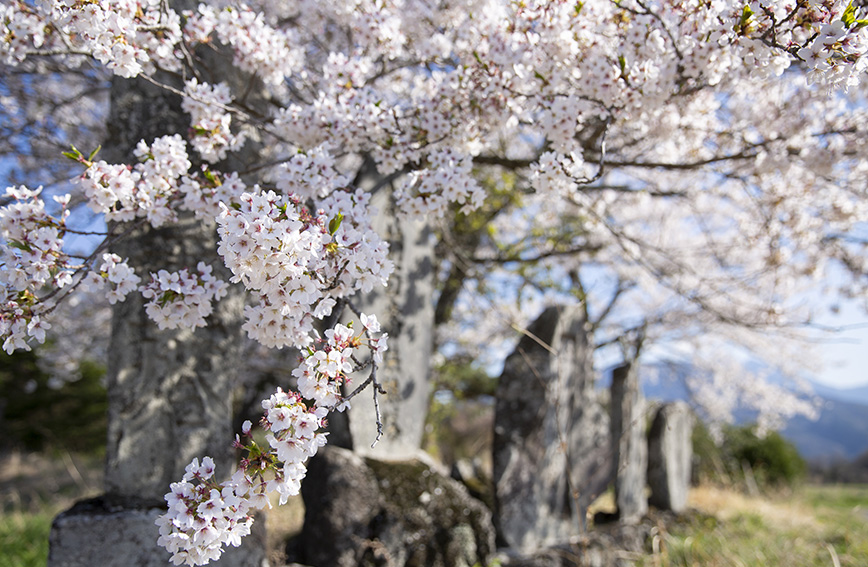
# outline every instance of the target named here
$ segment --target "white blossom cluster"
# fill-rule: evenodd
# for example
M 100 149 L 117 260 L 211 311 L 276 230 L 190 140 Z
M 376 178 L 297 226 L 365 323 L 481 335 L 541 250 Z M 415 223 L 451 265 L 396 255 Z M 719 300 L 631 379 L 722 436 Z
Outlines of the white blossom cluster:
M 412 217 L 444 217 L 450 203 L 460 203 L 464 212 L 474 211 L 484 200 L 485 194 L 477 182 L 472 176 L 472 160 L 468 157 L 446 148 L 431 153 L 428 157 L 430 164 L 428 168 L 410 173 L 397 194 L 397 203 L 404 213 Z
M 353 354 L 353 330 L 340 324 L 333 329 L 326 330 L 327 348 L 315 351 L 312 355 L 305 358 L 303 363 L 293 370 L 293 375 L 297 378 L 298 390 L 302 397 L 312 400 L 320 407 L 334 407 L 342 411 L 348 407 L 348 402 L 342 400 L 339 388 L 341 382 L 340 378 L 349 374 L 352 370 L 351 358 Z M 380 332 L 379 323 L 374 315 L 368 316 L 362 312 L 361 319 L 366 335 L 379 334 L 379 338 L 369 338 L 368 343 L 375 364 L 380 364 L 384 353 L 388 348 L 387 344 L 388 335 Z M 338 345 L 343 348 L 335 348 L 330 345 Z
M 180 17 L 176 12 L 163 10 L 160 0 L 48 0 L 36 3 L 16 1 L 0 7 L 0 34 L 7 38 L 0 46 L 8 63 L 22 60 L 31 52 L 42 51 L 89 55 L 121 77 L 133 77 L 145 71 L 153 71 L 156 65 L 170 69 L 178 69 L 175 47 L 181 38 Z
M 243 537 L 249 534 L 253 520 L 250 515 L 253 502 L 248 496 L 251 487 L 242 471 L 237 471 L 230 481 L 219 484 L 212 478 L 216 469 L 212 458 L 204 457 L 200 465 L 197 457 L 189 464 L 181 482 L 172 483 L 170 492 L 165 495 L 169 511 L 156 521 L 160 533 L 158 544 L 166 548 L 173 555 L 171 560 L 174 565 L 203 565 L 220 558 L 225 544 L 239 546 Z
M 163 270 L 151 274 L 151 281 L 141 288 L 142 296 L 149 301 L 145 305 L 146 312 L 151 319 L 156 322 L 160 329 L 194 328 L 207 326 L 205 319 L 213 312 L 213 302 L 218 301 L 227 294 L 228 284 L 212 275 L 212 267 L 199 261 L 195 272 L 191 273 L 184 269 L 177 272 L 170 272 Z
M 542 154 L 537 162 L 532 165 L 530 181 L 533 187 L 541 193 L 581 197 L 578 193 L 579 180 L 590 178 L 590 171 L 583 159 L 580 152 L 572 152 L 565 154 L 550 151 Z
M 200 4 L 196 12 L 185 12 L 187 22 L 184 28 L 184 35 L 192 44 L 211 42 L 211 34 L 215 33 L 221 42 L 233 49 L 235 65 L 241 69 L 259 77 L 269 86 L 278 87 L 286 79 L 303 66 L 303 54 L 292 31 L 282 31 L 266 24 L 262 14 L 254 11 L 243 5 L 239 5 L 218 9 L 206 4 Z
M 131 221 L 138 217 L 145 217 L 153 227 L 158 227 L 177 218 L 172 204 L 177 195 L 181 177 L 191 166 L 183 139 L 177 135 L 158 137 L 150 146 L 141 140 L 134 151 L 140 162 L 133 167 L 109 164 L 102 160 L 91 163 L 79 181 L 91 208 L 94 212 L 103 213 L 107 221 Z
M 106 253 L 102 255 L 102 263 L 98 270 L 89 272 L 82 283 L 93 290 L 99 290 L 107 283 L 110 289 L 107 294 L 108 301 L 112 305 L 125 299 L 128 294 L 136 290 L 141 279 L 127 263 L 127 261 L 116 254 Z
M 191 115 L 192 138 L 191 143 L 202 158 L 212 164 L 226 158 L 227 152 L 239 149 L 245 141 L 244 133 L 235 134 L 231 133 L 231 115 L 224 109 L 233 101 L 229 88 L 224 82 L 217 85 L 201 84 L 195 78 L 186 82 L 184 92 L 185 96 L 182 102 L 182 109 Z
M 218 216 L 221 212 L 220 203 L 228 204 L 237 203 L 239 197 L 248 187 L 236 172 L 222 174 L 204 168 L 201 174 L 182 176 L 178 188 L 183 197 L 181 208 L 193 212 L 197 218 L 211 220 Z
M 41 343 L 45 341 L 45 330 L 52 326 L 40 317 L 42 307 L 37 300 L 37 293 L 46 286 L 59 289 L 71 284 L 73 273 L 78 268 L 63 251 L 63 235 L 66 229 L 65 222 L 69 214 L 67 207 L 69 195 L 54 198 L 63 207 L 59 218 L 52 217 L 46 210 L 44 201 L 40 198 L 41 188 L 30 190 L 24 186 L 6 188 L 5 197 L 15 200 L 0 209 L 0 237 L 5 244 L 0 249 L 0 302 L 0 337 L 4 338 L 3 348 L 8 354 L 17 349 L 30 350 L 27 340 L 32 338 Z
M 304 199 L 322 199 L 328 196 L 335 188 L 349 187 L 350 181 L 336 170 L 335 163 L 329 144 L 322 144 L 311 148 L 302 153 L 297 153 L 273 169 L 271 173 L 271 177 L 278 191 L 284 194 L 294 194 Z
M 323 201 L 321 209 L 312 215 L 296 197 L 284 198 L 271 191 L 255 193 L 244 193 L 237 208 L 223 205 L 223 211 L 218 218 L 219 252 L 234 275 L 231 281 L 240 282 L 259 297 L 258 305 L 245 307 L 246 322 L 244 326 L 249 336 L 268 346 L 305 346 L 310 344 L 313 319 L 329 315 L 337 299 L 359 289 L 371 289 L 374 283 L 384 284 L 393 267 L 386 257 L 388 247 L 371 228 L 367 220 L 368 195 L 361 191 L 352 192 L 336 191 Z
M 347 375 L 354 370 L 350 360 L 355 350 L 366 345 L 376 352 L 385 350 L 386 335 L 371 337 L 380 330 L 375 317 L 361 314 L 364 338 L 348 327 L 340 324 L 326 332 L 326 338 L 304 351 L 304 359 L 296 374 L 299 378 L 300 394 L 279 389 L 262 403 L 264 414 L 261 422 L 269 447 L 261 447 L 253 439 L 251 422 L 247 421 L 242 426 L 242 436 L 237 436 L 235 446 L 247 452 L 238 469 L 229 480 L 218 484 L 214 479 L 214 463 L 211 458 L 195 459 L 188 465 L 182 481 L 172 484 L 170 492 L 165 495 L 169 510 L 156 521 L 160 531 L 159 543 L 171 553 L 173 564 L 201 565 L 220 558 L 225 545 L 239 546 L 241 538 L 249 533 L 253 510 L 270 506 L 268 495 L 279 494 L 279 503 L 284 504 L 290 496 L 297 495 L 306 472 L 306 461 L 326 444 L 326 433 L 322 432 L 327 414 L 332 410 L 343 411 L 349 404 L 339 396 L 339 386 L 347 381 Z

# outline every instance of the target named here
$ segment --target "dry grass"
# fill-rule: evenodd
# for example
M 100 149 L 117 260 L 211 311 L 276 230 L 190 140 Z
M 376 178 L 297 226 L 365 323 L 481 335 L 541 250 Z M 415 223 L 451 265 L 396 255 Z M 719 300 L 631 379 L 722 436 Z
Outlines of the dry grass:
M 6 511 L 39 511 L 47 505 L 56 508 L 62 508 L 78 499 L 93 496 L 99 493 L 102 483 L 102 459 L 95 457 L 79 457 L 62 451 L 56 459 L 37 453 L 10 452 L 0 456 L 0 507 Z
M 713 486 L 700 486 L 691 488 L 688 499 L 689 506 L 706 514 L 712 515 L 723 521 L 731 520 L 745 514 L 757 514 L 767 522 L 781 529 L 816 529 L 819 524 L 811 508 L 802 500 L 777 496 L 772 498 L 758 497 L 751 497 L 736 491 Z
M 49 529 L 54 516 L 71 505 L 75 500 L 96 495 L 101 485 L 102 471 L 102 460 L 98 458 L 80 458 L 64 452 L 52 458 L 39 454 L 13 452 L 0 455 L 0 567 L 43 567 L 47 561 Z
M 790 493 L 756 497 L 750 497 L 736 491 L 707 486 L 692 489 L 689 500 L 693 511 L 672 524 L 662 527 L 654 539 L 654 549 L 651 555 L 641 560 L 638 565 L 660 567 L 745 567 L 749 566 L 818 567 L 865 567 L 868 563 L 868 486 L 849 485 L 845 486 L 803 486 Z

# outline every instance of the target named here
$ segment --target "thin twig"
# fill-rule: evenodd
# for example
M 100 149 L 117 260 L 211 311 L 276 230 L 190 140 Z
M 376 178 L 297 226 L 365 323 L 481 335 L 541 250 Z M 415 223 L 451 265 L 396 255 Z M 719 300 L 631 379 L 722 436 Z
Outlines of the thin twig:
M 367 379 L 358 386 L 349 395 L 342 397 L 344 402 L 349 401 L 364 390 L 369 385 L 373 384 L 373 400 L 375 411 L 375 419 L 377 431 L 377 435 L 371 446 L 372 450 L 382 437 L 384 433 L 379 403 L 379 395 L 387 395 L 387 391 L 382 386 L 377 378 L 378 365 L 372 355 L 371 359 L 362 364 L 354 357 L 351 358 L 357 365 L 357 370 L 362 369 L 370 364 L 371 371 Z M 361 318 L 361 313 L 349 300 L 344 299 L 343 306 L 348 307 L 354 315 Z M 372 340 L 368 329 L 364 327 L 364 334 L 369 341 Z
M 383 427 L 379 405 L 379 393 L 384 395 L 387 393 L 376 379 L 377 364 L 373 364 L 370 376 L 373 383 L 373 399 L 375 411 L 375 415 L 377 430 L 377 435 L 371 446 L 372 450 L 374 448 L 383 435 Z

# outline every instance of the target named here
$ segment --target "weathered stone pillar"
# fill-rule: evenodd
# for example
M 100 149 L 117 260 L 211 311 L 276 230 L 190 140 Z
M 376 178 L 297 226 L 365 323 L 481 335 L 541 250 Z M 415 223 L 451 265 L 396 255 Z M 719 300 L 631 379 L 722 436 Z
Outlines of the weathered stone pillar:
M 547 308 L 529 328 L 505 363 L 496 394 L 494 450 L 495 520 L 501 542 L 525 554 L 566 540 L 584 530 L 584 508 L 599 488 L 594 486 L 596 473 L 602 471 L 603 487 L 609 474 L 604 455 L 608 452 L 606 416 L 597 404 L 593 389 L 592 349 L 589 345 L 583 312 L 580 307 Z
M 647 500 L 645 494 L 647 463 L 647 448 L 644 403 L 640 389 L 637 368 L 633 365 L 627 364 L 614 369 L 612 377 L 611 394 L 611 436 L 615 484 L 615 493 L 618 517 L 624 523 L 637 523 L 647 512 Z
M 170 555 L 156 544 L 159 533 L 154 521 L 164 510 L 163 495 L 169 491 L 171 482 L 179 481 L 192 457 L 213 456 L 220 479 L 232 474 L 232 394 L 242 346 L 243 290 L 234 285 L 227 297 L 217 304 L 204 329 L 175 331 L 161 330 L 146 315 L 142 296 L 132 292 L 125 302 L 114 306 L 107 378 L 109 408 L 105 484 L 104 496 L 78 504 L 54 519 L 50 540 L 48 567 L 146 567 L 167 565 Z M 106 159 L 111 162 L 135 163 L 132 150 L 140 139 L 150 142 L 156 137 L 188 130 L 190 117 L 181 111 L 181 98 L 142 80 L 113 79 Z M 199 261 L 212 265 L 214 275 L 228 281 L 230 276 L 216 250 L 216 225 L 202 222 L 189 215 L 175 225 L 157 229 L 146 226 L 113 245 L 112 251 L 126 258 L 144 282 L 159 269 L 194 269 Z M 262 565 L 265 555 L 264 521 L 254 523 L 254 534 L 244 539 L 242 547 L 229 549 L 217 565 L 252 567 Z
M 430 358 L 433 346 L 434 290 L 433 256 L 434 240 L 429 226 L 421 220 L 399 218 L 396 213 L 390 189 L 384 188 L 374 194 L 371 204 L 380 210 L 374 221 L 374 228 L 390 245 L 389 256 L 396 266 L 386 288 L 378 287 L 369 293 L 352 298 L 353 305 L 362 312 L 376 315 L 384 332 L 389 333 L 388 348 L 378 372 L 378 379 L 387 393 L 378 397 L 384 434 L 375 447 L 371 447 L 377 435 L 375 410 L 371 388 L 352 399 L 349 415 L 349 427 L 353 450 L 360 455 L 389 460 L 403 460 L 415 458 L 420 452 L 429 399 Z M 359 184 L 367 189 L 381 180 L 373 174 Z M 358 384 L 368 376 L 363 372 L 353 376 L 353 384 Z
M 686 509 L 691 473 L 693 416 L 687 404 L 681 401 L 665 404 L 658 409 L 649 431 L 648 452 L 648 484 L 651 490 L 649 503 L 659 509 L 682 512 Z

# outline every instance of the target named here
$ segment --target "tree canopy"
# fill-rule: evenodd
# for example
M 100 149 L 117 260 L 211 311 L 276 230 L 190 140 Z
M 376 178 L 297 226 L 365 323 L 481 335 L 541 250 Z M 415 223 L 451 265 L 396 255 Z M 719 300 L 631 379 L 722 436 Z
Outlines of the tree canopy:
M 246 332 L 267 347 L 300 347 L 306 361 L 297 369 L 300 392 L 277 392 L 266 403 L 270 447 L 257 447 L 244 426 L 245 466 L 227 483 L 216 485 L 211 460 L 194 461 L 173 491 L 162 540 L 179 562 L 204 563 L 249 530 L 248 511 L 275 489 L 285 496 L 297 490 L 305 459 L 326 441 L 317 430 L 328 412 L 344 406 L 338 388 L 351 369 L 369 367 L 372 384 L 387 344 L 374 313 L 356 313 L 357 327 L 343 326 L 335 316 L 356 294 L 384 285 L 393 269 L 385 239 L 371 227 L 371 194 L 388 191 L 399 214 L 435 225 L 443 243 L 437 316 L 444 343 L 474 352 L 511 327 L 521 328 L 546 301 L 580 301 L 598 347 L 620 343 L 624 359 L 640 357 L 646 345 L 664 343 L 702 355 L 716 370 L 702 395 L 718 406 L 730 399 L 733 387 L 782 412 L 805 410 L 734 365 L 721 345 L 738 344 L 780 365 L 802 363 L 768 337 L 798 334 L 815 320 L 803 295 L 823 284 L 841 297 L 864 298 L 868 290 L 865 74 L 868 27 L 863 3 L 823 0 L 733 2 L 729 0 L 444 1 L 400 0 L 210 2 L 44 0 L 7 2 L 0 9 L 2 160 L 12 181 L 0 208 L 1 266 L 0 333 L 7 353 L 45 340 L 58 304 L 87 288 L 102 290 L 112 304 L 139 292 L 159 328 L 202 327 L 230 286 L 247 289 Z M 133 77 L 174 96 L 190 119 L 187 130 L 140 141 L 130 157 L 95 149 L 107 130 L 109 88 Z M 189 217 L 218 224 L 214 247 L 233 276 L 225 282 L 204 262 L 181 269 L 139 273 L 112 249 L 139 226 L 163 227 Z M 196 537 L 195 519 L 219 513 L 227 528 Z M 255 471 L 282 463 L 271 481 Z

